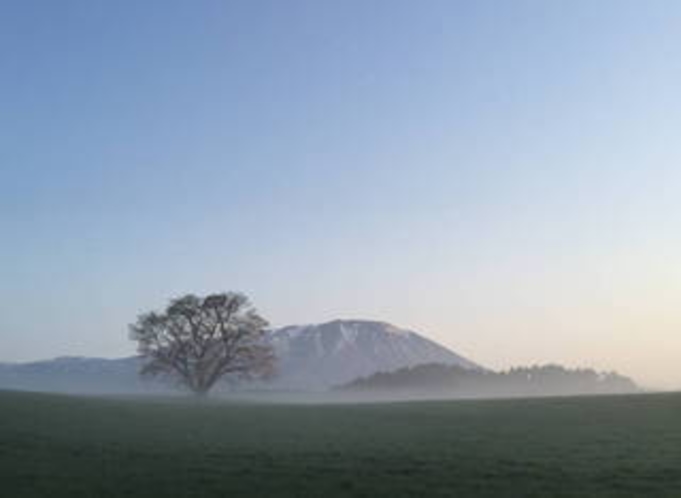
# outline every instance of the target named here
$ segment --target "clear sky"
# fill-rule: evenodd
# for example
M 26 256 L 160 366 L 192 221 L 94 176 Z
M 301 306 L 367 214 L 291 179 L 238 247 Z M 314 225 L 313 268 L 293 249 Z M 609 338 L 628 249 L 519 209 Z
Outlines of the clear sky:
M 140 311 L 161 307 L 168 298 L 187 292 L 244 290 L 273 325 L 316 322 L 338 318 L 372 318 L 412 328 L 491 368 L 549 362 L 618 370 L 652 387 L 681 387 L 681 18 L 681 2 L 608 0 L 458 1 L 448 0 L 172 1 L 7 1 L 0 3 L 0 360 L 27 360 L 67 354 L 117 356 L 134 353 L 126 329 Z

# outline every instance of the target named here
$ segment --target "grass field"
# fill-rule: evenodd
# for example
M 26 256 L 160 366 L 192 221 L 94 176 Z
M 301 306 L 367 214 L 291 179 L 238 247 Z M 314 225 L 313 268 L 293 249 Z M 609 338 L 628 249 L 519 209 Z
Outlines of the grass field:
M 294 497 L 376 496 L 541 497 L 681 497 L 681 395 L 650 395 L 590 398 L 405 403 L 374 405 L 284 405 L 205 403 L 159 400 L 142 401 L 69 397 L 0 392 L 0 496 L 9 498 L 32 497 L 178 497 L 289 496 Z

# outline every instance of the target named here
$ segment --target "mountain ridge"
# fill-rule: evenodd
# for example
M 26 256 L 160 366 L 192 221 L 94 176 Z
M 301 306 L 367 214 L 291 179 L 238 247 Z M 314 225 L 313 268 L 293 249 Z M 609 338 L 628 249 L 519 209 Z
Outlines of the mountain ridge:
M 620 390 L 629 392 L 635 384 L 625 377 L 611 375 L 602 379 L 588 369 L 572 370 L 561 367 L 523 367 L 504 372 L 491 371 L 418 333 L 383 321 L 354 319 L 338 319 L 323 323 L 279 327 L 268 330 L 268 337 L 278 358 L 275 377 L 269 380 L 238 384 L 225 381 L 216 386 L 217 393 L 257 391 L 263 392 L 344 392 L 361 393 L 387 389 L 391 396 L 401 392 L 414 396 L 430 394 L 467 395 L 474 393 L 493 396 L 515 394 L 533 395 L 539 393 L 555 394 Z M 100 358 L 81 356 L 62 356 L 53 359 L 20 363 L 0 363 L 0 388 L 81 394 L 171 394 L 177 392 L 176 386 L 166 380 L 142 380 L 138 374 L 143 362 L 142 357 Z
M 401 328 L 384 321 L 356 319 L 336 319 L 325 323 L 278 327 L 268 331 L 268 339 L 272 344 L 278 359 L 276 376 L 267 382 L 261 381 L 242 385 L 240 389 L 294 390 L 325 390 L 374 373 L 427 363 L 439 363 L 477 369 L 482 367 L 432 340 L 414 331 Z M 135 356 L 120 358 L 98 358 L 78 356 L 61 356 L 53 359 L 20 363 L 0 363 L 0 386 L 55 391 L 78 392 L 121 392 L 169 391 L 173 387 L 160 381 L 141 381 L 136 374 L 143 360 Z

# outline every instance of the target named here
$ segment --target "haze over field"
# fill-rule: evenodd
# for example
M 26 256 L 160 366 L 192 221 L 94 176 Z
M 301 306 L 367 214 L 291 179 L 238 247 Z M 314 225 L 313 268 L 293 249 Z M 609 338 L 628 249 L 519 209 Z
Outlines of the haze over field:
M 0 15 L 0 363 L 70 355 L 125 357 L 135 353 L 125 329 L 140 312 L 163 306 L 171 295 L 243 289 L 273 326 L 326 322 L 338 318 L 376 319 L 427 333 L 428 337 L 494 370 L 546 362 L 618 371 L 651 388 L 681 388 L 681 195 L 681 113 L 680 2 L 615 0 L 474 2 L 388 0 L 187 2 L 166 0 L 102 2 L 68 0 L 57 2 L 2 2 Z

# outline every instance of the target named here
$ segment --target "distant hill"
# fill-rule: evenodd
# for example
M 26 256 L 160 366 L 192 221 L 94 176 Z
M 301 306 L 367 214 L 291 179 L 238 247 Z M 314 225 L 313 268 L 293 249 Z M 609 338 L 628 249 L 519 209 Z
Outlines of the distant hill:
M 455 365 L 425 364 L 399 369 L 392 372 L 380 372 L 358 379 L 339 387 L 340 391 L 351 392 L 380 393 L 396 395 L 439 395 L 469 397 L 525 396 L 636 393 L 639 389 L 632 380 L 616 373 L 600 373 L 590 369 L 569 369 L 556 365 L 515 368 L 504 372 L 494 372 L 487 370 L 464 369 Z
M 321 390 L 381 371 L 389 371 L 404 367 L 434 362 L 474 369 L 481 367 L 417 333 L 381 322 L 361 320 L 337 320 L 318 325 L 290 326 L 272 330 L 269 336 L 278 357 L 276 376 L 269 382 L 242 385 L 246 389 L 293 390 Z M 141 380 L 137 374 L 142 360 L 136 357 L 112 359 L 73 357 L 63 357 L 51 360 L 14 364 L 0 364 L 0 388 L 77 393 L 118 393 L 173 392 L 173 385 L 159 381 Z M 224 383 L 217 388 L 228 389 Z
M 384 322 L 361 320 L 337 320 L 317 325 L 289 326 L 270 331 L 269 337 L 278 358 L 275 377 L 269 381 L 232 386 L 226 381 L 217 386 L 216 391 L 311 391 L 322 392 L 344 385 L 343 393 L 373 393 L 384 391 L 393 394 L 485 396 L 628 392 L 637 389 L 631 380 L 615 374 L 599 374 L 591 370 L 568 370 L 555 366 L 515 369 L 508 372 L 494 373 L 413 331 L 399 328 Z M 16 364 L 0 364 L 0 388 L 38 391 L 93 394 L 120 394 L 169 393 L 177 392 L 172 384 L 158 380 L 141 380 L 138 375 L 141 359 L 137 357 L 115 359 L 64 357 L 51 360 Z
M 129 394 L 170 391 L 170 387 L 158 382 L 144 381 L 137 376 L 141 360 L 136 357 L 113 359 L 78 357 L 61 357 L 50 360 L 10 364 L 0 364 L 0 388 L 6 388 L 22 390 L 71 393 L 104 394 Z

